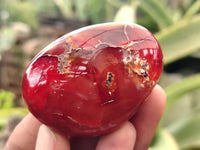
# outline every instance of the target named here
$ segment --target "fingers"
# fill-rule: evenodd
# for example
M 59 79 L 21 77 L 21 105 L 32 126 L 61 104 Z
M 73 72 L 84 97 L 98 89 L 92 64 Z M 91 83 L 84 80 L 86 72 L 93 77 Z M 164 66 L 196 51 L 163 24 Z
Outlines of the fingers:
M 14 130 L 8 140 L 4 150 L 47 150 L 45 149 L 52 150 L 58 150 L 56 149 L 63 150 L 70 150 L 70 147 L 69 142 L 66 138 L 61 135 L 60 135 L 55 132 L 53 132 L 48 128 L 44 125 L 40 125 L 42 124 L 31 114 L 28 114 L 17 126 Z M 36 141 L 37 138 L 37 143 Z
M 96 150 L 146 150 L 151 142 L 153 136 L 159 121 L 164 111 L 166 100 L 166 96 L 162 88 L 158 86 L 156 86 L 147 100 L 143 104 L 141 108 L 137 113 L 132 120 L 131 119 L 132 124 L 128 121 L 123 124 L 120 128 L 112 133 L 102 136 L 97 143 Z M 60 150 L 70 150 L 70 146 L 69 142 L 67 138 L 52 131 L 44 125 L 41 124 L 32 114 L 27 115 L 15 129 L 8 140 L 8 141 L 4 150 L 34 150 L 36 147 L 36 150 L 42 150 L 46 149 L 53 150 L 59 149 Z M 92 141 L 93 145 L 93 148 L 96 144 L 98 137 L 87 141 Z M 136 135 L 136 130 L 137 132 L 137 138 Z
M 136 142 L 134 150 L 146 150 L 149 146 L 153 137 L 155 131 L 161 117 L 164 111 L 166 102 L 166 95 L 164 91 L 161 87 L 157 85 L 153 90 L 151 94 L 148 98 L 147 101 L 145 101 L 141 107 L 141 108 L 133 118 L 131 121 L 135 127 L 137 132 L 137 135 Z
M 46 149 L 51 150 L 70 150 L 70 146 L 69 142 L 67 138 L 57 133 L 52 131 L 47 127 L 45 125 L 41 125 L 39 129 L 36 145 L 36 149 L 34 150 L 48 150 Z
M 97 144 L 99 137 L 71 137 L 70 142 L 71 150 L 94 150 Z
M 29 114 L 17 125 L 17 126 L 14 130 L 12 134 L 10 136 L 4 150 L 33 150 L 35 149 L 35 145 L 38 131 L 39 127 L 41 124 L 33 115 Z
M 105 135 L 100 138 L 96 148 L 96 150 L 133 150 L 134 145 L 135 143 L 136 137 L 136 133 L 135 129 L 131 123 L 127 121 L 117 130 L 112 133 Z

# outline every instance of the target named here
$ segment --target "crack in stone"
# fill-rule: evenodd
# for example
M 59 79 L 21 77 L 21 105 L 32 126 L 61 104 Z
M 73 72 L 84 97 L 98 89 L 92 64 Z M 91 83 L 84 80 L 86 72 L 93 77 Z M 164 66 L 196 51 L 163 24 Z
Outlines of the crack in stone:
M 148 62 L 144 59 L 140 58 L 139 54 L 138 52 L 134 52 L 133 46 L 136 44 L 141 44 L 146 41 L 149 40 L 157 42 L 150 36 L 149 36 L 143 39 L 132 41 L 130 41 L 127 30 L 128 25 L 124 25 L 123 28 L 124 35 L 127 41 L 127 43 L 123 45 L 115 45 L 111 43 L 99 40 L 98 39 L 98 44 L 97 44 L 92 47 L 91 46 L 82 48 L 86 43 L 92 39 L 97 37 L 107 32 L 111 31 L 113 30 L 107 30 L 96 35 L 86 40 L 80 47 L 76 47 L 73 42 L 72 40 L 70 43 L 70 39 L 66 40 L 66 47 L 64 53 L 57 56 L 59 62 L 57 68 L 62 75 L 68 71 L 66 68 L 70 65 L 70 61 L 72 61 L 73 57 L 80 56 L 83 58 L 89 58 L 88 56 L 92 54 L 94 50 L 102 47 L 104 48 L 105 47 L 120 48 L 120 50 L 123 54 L 123 58 L 122 61 L 127 69 L 130 75 L 134 73 L 135 73 L 140 76 L 143 77 L 143 83 L 150 82 L 149 75 L 149 66 Z M 112 73 L 107 74 L 106 86 L 110 86 L 111 83 L 113 79 Z
M 125 24 L 124 27 L 124 33 L 126 38 L 129 44 L 130 40 L 128 36 L 127 29 L 127 24 Z
M 57 69 L 58 69 L 61 74 L 62 74 L 66 73 L 67 69 L 66 71 L 66 67 L 69 63 L 69 55 L 71 54 L 72 50 L 72 48 L 70 44 L 68 43 L 66 43 L 66 45 L 64 53 L 57 56 L 59 62 L 58 65 Z

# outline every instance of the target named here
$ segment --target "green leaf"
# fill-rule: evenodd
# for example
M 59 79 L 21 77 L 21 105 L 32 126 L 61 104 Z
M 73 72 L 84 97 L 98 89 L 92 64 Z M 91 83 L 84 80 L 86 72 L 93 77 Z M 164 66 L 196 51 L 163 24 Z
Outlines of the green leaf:
M 157 136 L 156 139 L 155 143 L 147 150 L 179 150 L 178 146 L 174 138 L 168 131 L 169 130 L 164 129 L 160 129 L 158 133 L 158 134 L 155 135 Z
M 115 0 L 110 0 L 112 1 L 108 0 L 107 0 L 106 7 L 106 11 L 105 9 L 106 13 L 106 20 L 104 21 L 113 21 L 114 18 L 116 14 L 117 10 L 120 6 L 119 7 L 115 6 L 117 5 L 117 1 Z M 114 3 L 111 2 L 114 1 Z
M 106 0 L 88 0 L 88 4 L 89 8 L 88 6 L 89 17 L 93 24 L 94 23 L 101 23 L 105 21 L 106 19 L 106 2 L 107 4 Z
M 135 20 L 136 12 L 136 6 L 135 8 L 129 5 L 123 5 L 123 7 L 122 5 L 116 14 L 115 19 L 114 17 L 114 22 L 131 22 L 131 23 L 135 22 L 136 18 Z
M 22 22 L 31 26 L 32 27 L 37 27 L 38 23 L 38 18 L 37 9 L 31 1 L 19 0 L 7 0 L 6 3 L 7 10 L 6 10 L 9 14 L 9 20 L 12 21 L 18 22 Z
M 165 91 L 167 95 L 167 99 L 166 112 L 167 113 L 171 107 L 178 99 L 178 98 L 187 93 L 198 88 L 200 88 L 200 74 L 197 74 L 193 75 L 175 83 L 165 88 Z
M 168 10 L 168 9 L 161 1 L 157 0 L 139 0 L 140 4 L 139 6 L 147 12 L 157 23 L 160 29 L 166 28 L 168 26 L 172 24 L 173 24 L 173 20 L 172 19 L 171 14 Z
M 84 20 L 86 20 L 88 18 L 88 14 L 86 12 L 87 10 L 88 0 L 74 0 L 75 5 L 76 15 L 79 19 Z
M 73 8 L 73 1 L 71 0 L 53 0 L 53 1 L 55 4 L 60 10 L 63 16 L 64 15 L 66 17 L 70 18 L 74 17 Z
M 183 20 L 178 23 L 171 26 L 170 27 L 163 30 L 157 34 L 155 35 L 161 46 L 163 52 L 164 58 L 164 63 L 167 64 L 172 62 L 178 59 L 182 58 L 199 50 L 200 46 L 200 41 L 199 43 L 200 35 L 200 15 L 197 15 L 197 16 Z
M 0 55 L 2 52 L 3 51 L 10 49 L 12 47 L 16 40 L 16 34 L 14 30 L 10 28 L 6 27 L 2 28 L 0 30 Z
M 197 1 L 193 3 L 193 4 L 187 11 L 183 17 L 183 18 L 187 18 L 192 16 L 197 13 L 200 9 L 200 0 L 195 0 Z
M 190 55 L 191 56 L 194 58 L 200 59 L 200 48 L 198 51 Z
M 2 90 L 0 92 L 0 109 L 5 109 L 13 107 L 14 103 L 15 94 L 14 93 Z
M 192 114 L 185 117 L 184 119 L 180 120 L 168 127 L 169 130 L 175 138 L 178 143 L 182 149 L 190 149 L 196 148 L 200 149 L 200 112 Z
M 131 2 L 128 0 L 107 0 L 108 3 L 117 8 L 121 7 L 123 5 L 128 4 Z M 135 1 L 136 0 L 134 0 L 134 1 Z
M 38 16 L 40 15 L 47 14 L 50 16 L 52 16 L 56 14 L 57 12 L 56 8 L 55 4 L 56 5 L 54 1 L 52 0 L 29 0 L 29 2 L 31 2 L 33 7 L 33 4 L 36 9 Z M 71 0 L 67 0 L 69 1 Z

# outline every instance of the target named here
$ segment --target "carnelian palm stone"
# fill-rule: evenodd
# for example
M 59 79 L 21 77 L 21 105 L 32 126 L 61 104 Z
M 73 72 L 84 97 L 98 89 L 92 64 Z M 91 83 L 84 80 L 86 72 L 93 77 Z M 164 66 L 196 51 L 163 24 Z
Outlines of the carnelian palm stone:
M 129 23 L 106 23 L 82 28 L 65 35 L 52 43 L 41 51 L 32 61 L 27 68 L 23 77 L 22 90 L 24 99 L 31 113 L 43 123 L 65 135 L 76 136 L 90 136 L 101 135 L 112 131 L 121 125 L 120 124 L 129 119 L 135 114 L 139 107 L 145 100 L 157 82 L 162 71 L 163 62 L 162 61 L 162 53 L 159 44 L 152 34 L 146 29 L 138 25 Z

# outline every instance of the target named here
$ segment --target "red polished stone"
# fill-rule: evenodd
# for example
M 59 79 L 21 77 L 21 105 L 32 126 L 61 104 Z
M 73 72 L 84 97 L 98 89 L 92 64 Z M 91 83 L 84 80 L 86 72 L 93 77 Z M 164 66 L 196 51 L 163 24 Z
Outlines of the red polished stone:
M 134 24 L 112 23 L 106 23 L 87 27 L 80 29 L 65 35 L 48 46 L 37 55 L 28 66 L 23 77 L 22 90 L 24 99 L 31 113 L 37 117 L 42 122 L 52 128 L 66 135 L 78 136 L 101 135 L 112 131 L 118 127 L 125 121 L 130 119 L 136 112 L 141 104 L 148 96 L 158 80 L 163 66 L 161 49 L 157 41 L 149 31 L 142 27 Z

